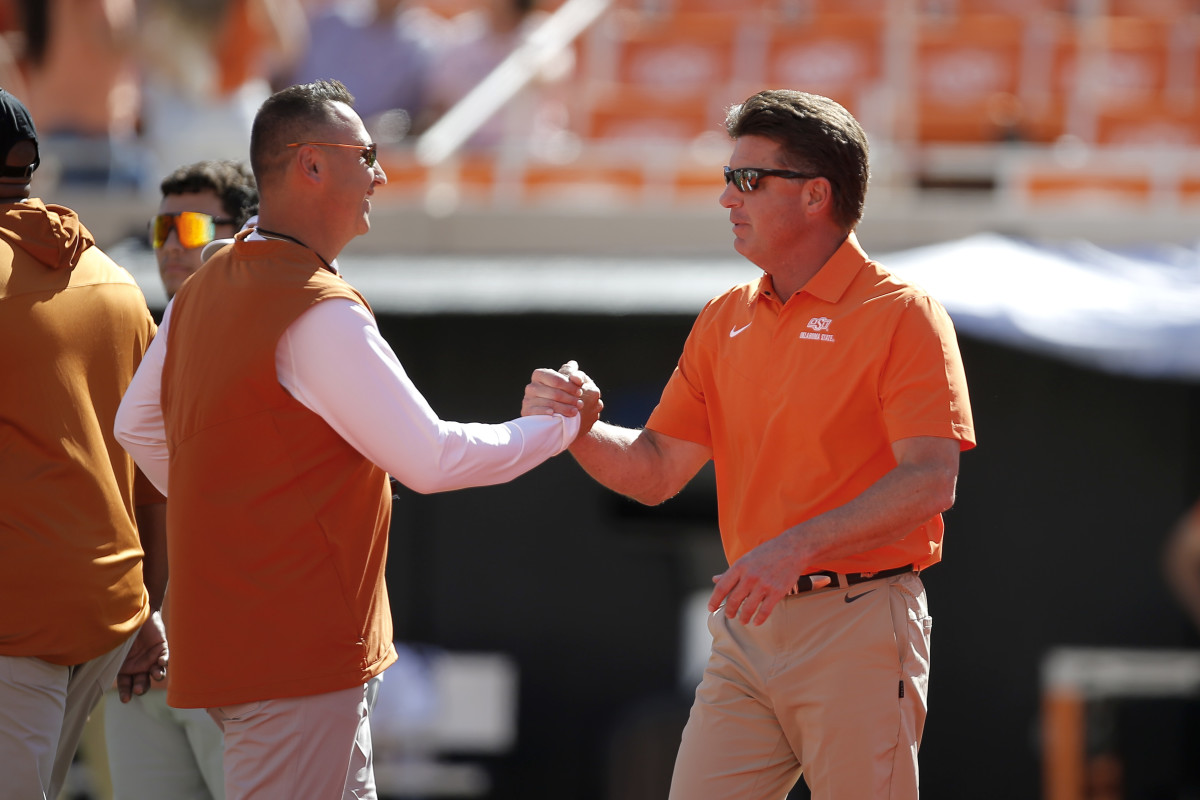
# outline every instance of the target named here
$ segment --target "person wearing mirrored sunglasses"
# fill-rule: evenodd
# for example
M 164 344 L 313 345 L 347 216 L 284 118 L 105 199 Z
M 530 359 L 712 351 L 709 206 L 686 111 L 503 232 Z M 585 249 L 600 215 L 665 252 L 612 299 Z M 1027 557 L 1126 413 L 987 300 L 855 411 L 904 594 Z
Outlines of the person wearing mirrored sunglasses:
M 166 699 L 169 677 L 160 684 L 151 681 L 147 693 L 121 696 L 115 688 L 106 692 L 104 721 L 110 777 L 116 797 L 152 797 L 168 800 L 224 800 L 223 747 L 221 731 L 203 710 L 169 708 Z M 257 211 L 258 194 L 253 175 L 245 163 L 233 160 L 208 160 L 179 167 L 162 180 L 159 213 L 151 220 L 149 234 L 166 294 L 171 299 L 185 280 L 201 266 L 204 247 L 219 237 L 230 237 Z M 166 583 L 166 553 L 147 551 L 147 572 Z
M 167 701 L 174 707 L 203 708 L 223 728 L 226 798 L 374 798 L 369 684 L 397 659 L 384 575 L 392 500 L 389 476 L 423 494 L 507 482 L 562 451 L 599 413 L 598 391 L 577 386 L 578 403 L 566 414 L 492 424 L 455 422 L 439 418 L 412 382 L 381 332 L 366 298 L 342 277 L 337 259 L 345 245 L 370 230 L 375 191 L 388 180 L 349 92 L 338 81 L 320 80 L 279 90 L 260 107 L 254 123 L 249 154 L 261 196 L 257 223 L 211 257 L 177 293 L 119 411 L 115 436 L 168 497 L 170 681 Z
M 708 605 L 713 648 L 676 756 L 670 800 L 778 800 L 803 776 L 815 800 L 918 797 L 917 753 L 925 720 L 931 620 L 920 573 L 941 560 L 944 513 L 954 502 L 960 453 L 976 443 L 966 384 L 953 325 L 938 301 L 869 258 L 854 232 L 863 215 L 869 171 L 867 135 L 847 110 L 827 97 L 775 89 L 759 93 L 729 110 L 725 126 L 733 144 L 720 203 L 728 212 L 735 250 L 762 270 L 761 276 L 715 297 L 701 310 L 657 407 L 640 431 L 599 422 L 569 448 L 586 471 L 606 486 L 649 505 L 677 494 L 710 459 L 716 466 L 719 527 L 728 566 L 714 578 Z M 527 387 L 523 413 L 550 413 L 574 402 L 573 361 L 559 371 L 538 370 Z
M 201 266 L 204 247 L 213 241 L 232 237 L 257 210 L 258 194 L 253 175 L 246 164 L 232 160 L 210 160 L 180 167 L 164 179 L 160 186 L 162 197 L 157 214 L 150 222 L 149 233 L 150 242 L 155 251 L 160 276 L 168 298 L 172 298 L 186 279 Z

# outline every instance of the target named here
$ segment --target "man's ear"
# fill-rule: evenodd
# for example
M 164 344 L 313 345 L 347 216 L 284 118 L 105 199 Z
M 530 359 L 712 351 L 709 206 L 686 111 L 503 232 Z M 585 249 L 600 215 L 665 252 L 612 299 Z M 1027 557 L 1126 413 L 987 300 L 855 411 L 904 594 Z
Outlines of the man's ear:
M 806 210 L 810 212 L 818 212 L 823 210 L 832 203 L 832 188 L 827 178 L 819 177 L 808 180 L 807 195 Z
M 315 181 L 320 180 L 320 170 L 323 166 L 318 148 L 307 146 L 302 146 L 298 155 L 297 162 L 300 168 L 301 173 L 305 178 Z

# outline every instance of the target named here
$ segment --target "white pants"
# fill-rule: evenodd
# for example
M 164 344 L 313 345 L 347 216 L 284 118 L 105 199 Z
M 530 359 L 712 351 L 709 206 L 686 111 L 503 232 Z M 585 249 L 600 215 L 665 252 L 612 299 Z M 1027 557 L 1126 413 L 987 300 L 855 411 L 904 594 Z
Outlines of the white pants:
M 318 695 L 267 700 L 207 709 L 224 733 L 225 788 L 227 800 L 271 800 L 302 797 L 314 800 L 376 800 L 369 712 L 369 696 L 375 687 L 369 683 L 354 688 Z
M 106 693 L 105 724 L 109 763 L 115 800 L 139 800 L 144 797 L 159 800 L 224 800 L 223 744 L 221 731 L 204 709 L 173 709 L 166 704 L 166 689 L 155 689 L 122 703 L 116 690 L 111 689 Z
M 76 751 L 84 725 L 106 689 L 111 686 L 133 641 L 134 636 L 108 653 L 79 665 L 69 667 L 52 664 L 39 658 L 0 656 L 0 763 L 4 777 L 0 782 L 0 800 L 55 800 L 59 794 Z

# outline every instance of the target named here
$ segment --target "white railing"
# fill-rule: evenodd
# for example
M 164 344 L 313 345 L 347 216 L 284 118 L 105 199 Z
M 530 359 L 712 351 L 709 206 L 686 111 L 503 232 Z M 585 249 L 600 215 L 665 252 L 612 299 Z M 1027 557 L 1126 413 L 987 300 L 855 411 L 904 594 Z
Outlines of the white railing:
M 611 5 L 611 0 L 568 0 L 483 80 L 452 107 L 417 140 L 414 153 L 419 162 L 427 166 L 437 165 L 449 158 L 485 123 L 531 81 L 542 69 L 567 48 Z

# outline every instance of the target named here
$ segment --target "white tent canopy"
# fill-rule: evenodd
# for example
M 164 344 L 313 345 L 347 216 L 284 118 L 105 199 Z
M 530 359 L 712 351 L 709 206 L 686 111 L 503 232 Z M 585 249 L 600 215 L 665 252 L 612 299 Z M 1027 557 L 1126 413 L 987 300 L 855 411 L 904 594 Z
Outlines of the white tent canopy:
M 889 254 L 871 253 L 890 269 L 921 284 L 947 307 L 960 333 L 1111 372 L 1139 377 L 1200 381 L 1200 251 L 1176 246 L 1130 248 L 1117 253 L 1082 241 L 1056 245 L 1036 244 L 991 233 Z M 551 313 L 696 315 L 706 301 L 730 286 L 761 274 L 753 265 L 732 253 L 710 259 L 622 256 L 348 255 L 339 260 L 348 279 L 363 292 L 378 313 L 423 314 L 448 313 L 479 314 Z M 117 248 L 113 258 L 131 269 L 154 308 L 165 304 L 152 255 L 143 248 Z
M 1200 251 L 1174 246 L 1131 248 L 1117 253 L 1082 241 L 1049 247 L 990 234 L 981 235 L 887 255 L 880 259 L 892 270 L 921 284 L 947 307 L 961 333 L 1052 356 L 1110 372 L 1148 378 L 1200 380 Z

